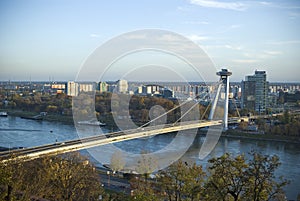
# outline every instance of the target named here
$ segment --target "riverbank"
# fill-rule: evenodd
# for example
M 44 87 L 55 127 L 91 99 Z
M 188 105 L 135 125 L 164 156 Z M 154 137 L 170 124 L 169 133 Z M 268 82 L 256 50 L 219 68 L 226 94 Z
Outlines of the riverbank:
M 227 131 L 222 133 L 221 137 L 231 138 L 242 139 L 247 139 L 260 140 L 267 141 L 282 142 L 286 142 L 291 143 L 300 144 L 300 138 L 295 136 L 284 136 L 268 134 L 255 133 L 245 132 L 238 130 L 229 130 Z
M 9 110 L 5 110 L 8 114 L 10 116 L 20 117 L 21 118 L 35 120 L 42 120 L 54 122 L 60 122 L 62 123 L 74 125 L 74 123 L 73 116 L 67 115 L 57 114 L 53 114 L 49 113 L 41 118 L 32 118 L 34 117 L 38 115 L 39 115 L 39 113 L 26 111 L 17 110 L 13 110 L 11 109 Z M 100 122 L 102 122 L 106 124 L 107 126 L 107 128 L 110 128 L 112 130 L 118 130 L 118 127 L 116 126 L 114 121 L 112 115 L 107 115 L 100 117 Z
M 23 118 L 27 119 L 38 120 L 42 120 L 56 122 L 61 122 L 67 124 L 74 124 L 72 116 L 65 115 L 53 114 L 48 114 L 44 116 L 41 117 L 43 118 L 36 119 L 32 118 L 34 117 L 38 115 L 39 115 L 39 113 L 33 112 L 24 111 L 16 110 L 9 110 L 7 111 L 9 116 L 14 116 Z

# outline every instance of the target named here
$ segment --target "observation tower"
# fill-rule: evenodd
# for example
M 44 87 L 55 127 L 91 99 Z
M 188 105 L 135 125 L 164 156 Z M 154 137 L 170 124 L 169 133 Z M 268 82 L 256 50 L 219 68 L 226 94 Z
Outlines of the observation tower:
M 225 88 L 225 98 L 224 109 L 224 113 L 223 122 L 224 130 L 227 130 L 228 128 L 228 111 L 229 93 L 229 76 L 233 75 L 232 74 L 228 69 L 220 69 L 222 70 L 216 73 L 219 77 L 220 75 L 220 82 L 221 82 L 218 87 L 216 95 L 213 101 L 211 110 L 209 115 L 209 119 L 212 120 L 213 118 L 217 103 L 221 88 L 223 85 Z

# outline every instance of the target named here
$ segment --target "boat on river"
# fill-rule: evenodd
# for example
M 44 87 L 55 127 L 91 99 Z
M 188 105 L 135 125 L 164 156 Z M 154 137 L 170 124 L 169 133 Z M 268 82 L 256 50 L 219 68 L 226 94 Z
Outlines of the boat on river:
M 93 121 L 89 120 L 87 121 L 78 121 L 78 124 L 83 125 L 98 126 L 105 126 L 106 124 L 99 121 Z
M 44 118 L 47 114 L 47 112 L 40 112 L 40 114 L 33 116 L 26 116 L 28 115 L 20 116 L 20 117 L 24 119 L 37 120 L 43 120 Z
M 7 117 L 8 116 L 7 112 L 3 111 L 1 112 L 0 113 L 0 117 Z

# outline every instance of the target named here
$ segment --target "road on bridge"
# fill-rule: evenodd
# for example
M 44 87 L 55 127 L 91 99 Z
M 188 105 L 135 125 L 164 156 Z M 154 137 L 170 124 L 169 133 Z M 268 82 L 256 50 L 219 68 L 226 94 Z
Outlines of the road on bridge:
M 175 124 L 166 124 L 162 129 L 160 125 L 127 130 L 92 136 L 80 139 L 45 145 L 34 147 L 0 152 L 0 160 L 3 161 L 11 160 L 13 155 L 15 160 L 19 159 L 28 160 L 32 160 L 40 157 L 59 154 L 76 151 L 93 147 L 124 141 L 140 138 L 163 134 L 182 130 L 186 130 L 204 127 L 220 125 L 222 124 L 222 120 L 204 120 L 200 121 L 192 121 L 182 122 Z

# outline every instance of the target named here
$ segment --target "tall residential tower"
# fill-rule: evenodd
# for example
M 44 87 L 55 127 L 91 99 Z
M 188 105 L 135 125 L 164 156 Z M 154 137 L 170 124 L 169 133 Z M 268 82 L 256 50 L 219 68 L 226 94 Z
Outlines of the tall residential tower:
M 245 77 L 245 81 L 242 81 L 242 105 L 241 103 L 242 108 L 253 110 L 259 113 L 265 113 L 268 106 L 268 99 L 267 101 L 268 95 L 268 83 L 266 80 L 266 71 L 260 71 L 256 70 L 254 75 L 247 76 Z

